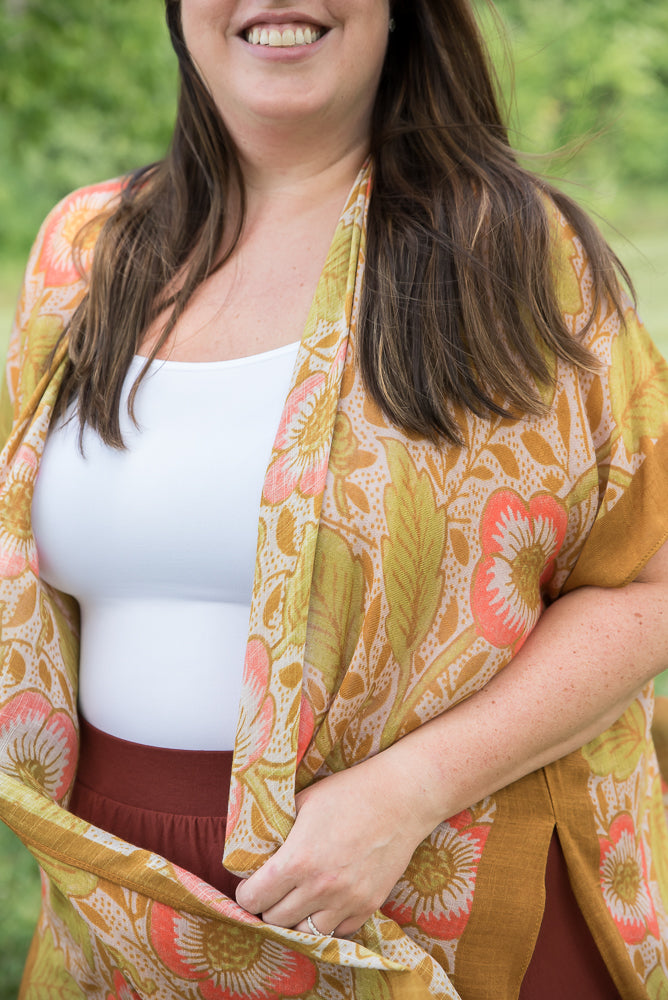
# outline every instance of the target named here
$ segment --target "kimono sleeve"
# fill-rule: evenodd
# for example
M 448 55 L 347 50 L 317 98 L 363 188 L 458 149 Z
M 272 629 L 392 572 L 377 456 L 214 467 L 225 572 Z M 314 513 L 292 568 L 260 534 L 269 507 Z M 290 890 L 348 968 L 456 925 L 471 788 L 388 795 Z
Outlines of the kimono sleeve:
M 588 585 L 611 587 L 622 586 L 632 581 L 668 537 L 668 366 L 629 304 L 622 323 L 618 314 L 611 315 L 594 331 L 592 348 L 602 361 L 601 368 L 585 390 L 586 411 L 596 452 L 599 486 L 599 507 L 597 516 L 566 586 L 565 591 Z
M 28 261 L 8 351 L 5 376 L 0 393 L 0 442 L 4 444 L 24 402 L 28 398 L 50 366 L 53 350 L 85 293 L 95 245 L 102 226 L 118 205 L 122 183 L 119 179 L 106 182 L 77 190 L 62 200 L 48 215 L 39 232 Z
M 30 324 L 30 319 L 38 306 L 38 292 L 35 281 L 38 270 L 38 263 L 42 255 L 45 237 L 49 221 L 48 216 L 40 230 L 30 253 L 21 288 L 10 334 L 4 368 L 4 375 L 0 388 L 0 447 L 4 447 L 18 414 L 19 380 L 21 359 Z
M 0 389 L 0 447 L 4 447 L 9 437 L 14 420 L 13 395 L 11 384 L 11 370 L 8 362 L 5 362 L 4 376 Z M 10 358 L 16 354 L 18 349 L 19 330 L 15 319 L 10 336 L 7 357 Z

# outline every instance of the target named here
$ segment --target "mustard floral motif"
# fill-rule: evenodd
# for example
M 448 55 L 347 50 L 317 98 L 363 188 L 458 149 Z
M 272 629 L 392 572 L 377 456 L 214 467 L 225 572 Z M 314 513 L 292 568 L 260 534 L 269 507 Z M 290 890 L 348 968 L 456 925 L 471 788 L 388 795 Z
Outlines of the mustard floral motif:
M 471 813 L 467 810 L 439 826 L 416 852 L 409 867 L 394 889 L 390 899 L 382 910 L 402 925 L 413 924 L 430 936 L 440 940 L 450 940 L 460 938 L 469 920 L 478 867 L 489 831 L 489 825 L 472 825 Z
M 601 884 L 605 901 L 624 940 L 632 944 L 640 943 L 647 933 L 658 935 L 658 925 L 654 905 L 648 887 L 647 868 L 643 845 L 637 838 L 632 819 L 628 814 L 620 814 L 611 825 L 608 837 L 600 839 L 600 870 Z
M 518 494 L 508 489 L 500 489 L 492 495 L 485 509 L 480 530 L 483 556 L 475 571 L 471 602 L 474 615 L 480 632 L 497 647 L 510 646 L 519 647 L 536 624 L 542 609 L 541 587 L 550 579 L 556 557 L 564 540 L 567 524 L 567 515 L 562 505 L 549 494 L 533 497 L 527 505 Z
M 3 578 L 20 576 L 26 568 L 36 572 L 38 563 L 37 550 L 32 533 L 30 512 L 31 494 L 29 487 L 33 486 L 37 473 L 37 456 L 31 448 L 22 445 L 17 455 L 10 475 L 2 487 L 2 494 L 14 513 L 11 520 L 7 519 L 0 523 L 0 572 Z
M 50 216 L 45 229 L 43 247 L 37 269 L 43 270 L 46 285 L 53 287 L 67 286 L 80 280 L 80 269 L 85 272 L 90 269 L 92 254 L 100 228 L 99 222 L 89 227 L 80 248 L 80 258 L 76 262 L 72 253 L 73 243 L 83 228 L 96 219 L 107 209 L 118 192 L 118 182 L 111 182 L 82 190 L 60 204 Z
M 73 781 L 76 764 L 76 734 L 72 721 L 65 713 L 54 711 L 48 701 L 38 692 L 27 692 L 16 696 L 0 710 L 0 742 L 4 747 L 2 769 L 37 791 L 57 801 L 63 798 Z
M 200 995 L 205 1000 L 276 1000 L 301 996 L 311 990 L 316 981 L 316 969 L 311 960 L 277 942 L 249 932 L 246 928 L 205 922 L 176 911 L 160 903 L 154 903 L 151 913 L 151 939 L 157 955 L 171 971 L 187 980 L 197 982 Z

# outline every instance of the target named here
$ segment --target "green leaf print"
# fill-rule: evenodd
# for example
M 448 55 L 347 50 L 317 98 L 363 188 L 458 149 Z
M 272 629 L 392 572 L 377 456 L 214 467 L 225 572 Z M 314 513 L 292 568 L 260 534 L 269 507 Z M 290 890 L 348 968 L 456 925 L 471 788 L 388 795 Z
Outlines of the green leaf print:
M 388 535 L 382 540 L 382 560 L 385 589 L 389 606 L 387 633 L 394 655 L 401 666 L 408 666 L 411 656 L 419 647 L 428 633 L 442 599 L 443 582 L 441 569 L 444 556 L 447 523 L 444 509 L 438 507 L 430 476 L 426 471 L 418 472 L 406 447 L 398 441 L 391 440 L 384 443 L 392 482 L 385 490 L 384 503 Z
M 648 820 L 650 835 L 650 842 L 657 847 L 652 851 L 651 861 L 654 876 L 658 883 L 662 901 L 665 908 L 668 908 L 668 831 L 662 794 L 661 779 L 657 776 L 654 782 L 648 812 Z M 665 999 L 668 1000 L 668 993 Z
M 86 994 L 79 988 L 66 968 L 66 955 L 55 946 L 51 933 L 48 930 L 40 937 L 36 952 L 31 955 L 31 961 L 27 970 L 22 992 L 22 1000 L 86 1000 Z
M 24 400 L 31 394 L 48 366 L 48 360 L 63 329 L 63 322 L 59 317 L 45 315 L 38 317 L 30 321 L 29 334 L 26 342 L 27 354 L 23 369 L 20 390 Z
M 586 744 L 582 751 L 592 770 L 598 776 L 606 776 L 610 774 L 617 781 L 624 781 L 633 773 L 646 746 L 646 721 L 644 712 L 640 703 L 636 700 L 620 719 L 600 736 Z
M 352 1000 L 392 1000 L 393 994 L 389 986 L 388 980 L 384 977 L 379 976 L 376 970 L 358 969 L 352 969 L 353 987 Z
M 324 525 L 320 529 L 311 589 L 308 625 L 308 644 L 307 657 L 327 678 L 336 676 L 348 666 L 360 634 L 364 615 L 364 574 L 361 559 L 353 553 L 348 543 L 332 529 Z
M 287 579 L 283 609 L 283 630 L 286 643 L 295 645 L 300 649 L 305 642 L 313 564 L 313 556 L 317 533 L 316 526 L 312 524 L 305 524 L 299 546 L 298 555 L 294 569 Z
M 57 860 L 37 849 L 32 847 L 32 851 L 40 866 L 46 873 L 52 882 L 67 896 L 84 897 L 91 895 L 95 890 L 99 881 L 97 876 L 83 869 L 79 869 L 65 862 Z
M 668 1000 L 668 978 L 663 968 L 658 964 L 651 973 L 647 981 L 647 992 L 651 1000 Z
M 668 370 L 659 352 L 652 342 L 640 331 L 630 329 L 622 333 L 613 341 L 610 378 L 610 398 L 613 417 L 621 433 L 628 454 L 633 456 L 639 449 L 642 437 L 657 438 L 668 422 Z
M 81 954 L 85 956 L 90 968 L 94 970 L 94 960 L 91 939 L 87 924 L 76 912 L 71 902 L 52 881 L 50 888 L 50 902 L 52 913 L 61 923 Z

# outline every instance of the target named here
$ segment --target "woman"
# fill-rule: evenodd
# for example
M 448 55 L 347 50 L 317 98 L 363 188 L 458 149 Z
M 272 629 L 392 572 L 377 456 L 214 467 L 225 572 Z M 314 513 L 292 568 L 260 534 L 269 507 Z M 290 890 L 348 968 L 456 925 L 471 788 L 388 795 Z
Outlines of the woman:
M 8 366 L 6 412 L 14 424 L 4 454 L 1 534 L 3 575 L 2 816 L 35 852 L 44 871 L 44 906 L 24 977 L 25 997 L 57 982 L 71 996 L 314 998 L 441 997 L 658 996 L 668 987 L 666 829 L 651 727 L 651 678 L 665 666 L 668 572 L 666 369 L 620 294 L 609 249 L 573 203 L 517 167 L 498 113 L 473 15 L 466 2 L 351 0 L 257 7 L 241 0 L 166 0 L 183 86 L 173 145 L 164 164 L 69 197 L 47 220 L 32 256 Z M 262 492 L 252 599 L 246 593 L 248 514 Z M 209 861 L 223 850 L 226 870 L 243 881 L 235 888 Z M 245 666 L 236 733 L 237 667 L 244 646 Z M 218 804 L 233 742 L 231 789 Z M 79 729 L 83 752 L 72 793 Z

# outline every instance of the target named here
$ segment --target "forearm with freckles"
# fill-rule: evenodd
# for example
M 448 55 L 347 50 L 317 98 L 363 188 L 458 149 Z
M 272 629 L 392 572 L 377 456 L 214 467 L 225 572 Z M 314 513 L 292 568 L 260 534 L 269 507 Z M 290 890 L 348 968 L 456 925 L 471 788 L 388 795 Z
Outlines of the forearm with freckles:
M 665 666 L 668 643 L 668 544 L 647 565 L 640 581 L 621 590 L 583 589 L 559 599 L 545 613 L 519 654 L 482 690 L 373 757 L 320 780 L 298 794 L 295 824 L 277 852 L 237 890 L 237 902 L 268 922 L 312 932 L 307 916 L 320 931 L 353 934 L 387 897 L 417 847 L 441 821 L 526 774 L 572 751 L 608 727 L 626 708 L 646 681 Z
M 608 728 L 627 708 L 645 684 L 668 665 L 668 587 L 664 581 L 635 582 L 619 590 L 584 588 L 562 597 L 547 609 L 526 643 L 509 664 L 476 694 L 402 739 L 379 755 L 383 766 L 395 774 L 395 787 L 409 790 L 426 835 L 440 822 L 523 776 L 572 752 Z

